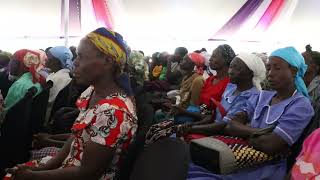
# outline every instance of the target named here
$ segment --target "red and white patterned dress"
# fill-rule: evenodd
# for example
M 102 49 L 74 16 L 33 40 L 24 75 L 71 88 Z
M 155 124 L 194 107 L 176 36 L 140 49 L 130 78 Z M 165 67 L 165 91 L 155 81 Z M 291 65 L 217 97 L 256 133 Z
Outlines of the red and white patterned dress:
M 69 154 L 62 164 L 61 168 L 80 166 L 85 146 L 86 148 L 86 143 L 90 140 L 103 146 L 115 148 L 115 154 L 111 164 L 107 169 L 105 173 L 101 176 L 100 180 L 110 180 L 114 179 L 119 166 L 119 160 L 122 153 L 127 150 L 129 144 L 132 140 L 137 128 L 137 120 L 135 106 L 132 100 L 125 95 L 121 94 L 114 94 L 101 99 L 95 106 L 88 108 L 91 97 L 94 91 L 94 87 L 90 87 L 85 91 L 84 91 L 76 103 L 80 111 L 80 113 L 73 125 L 72 130 L 74 137 L 75 137 L 71 145 Z M 34 160 L 24 164 L 28 166 L 39 166 L 39 165 L 47 162 L 52 157 L 46 157 L 39 161 Z M 2 180 L 11 180 L 11 174 L 7 174 Z
M 100 179 L 113 179 L 118 168 L 120 155 L 126 150 L 136 131 L 137 127 L 137 120 L 134 103 L 126 95 L 118 94 L 114 94 L 100 100 L 95 106 L 88 108 L 89 102 L 94 90 L 94 87 L 89 87 L 81 96 L 76 103 L 80 111 L 80 113 L 73 126 L 72 131 L 75 137 L 71 145 L 70 152 L 69 154 L 62 164 L 62 168 L 76 166 L 80 166 L 84 150 L 86 143 L 90 140 L 103 146 L 115 148 L 115 155 L 110 166 Z

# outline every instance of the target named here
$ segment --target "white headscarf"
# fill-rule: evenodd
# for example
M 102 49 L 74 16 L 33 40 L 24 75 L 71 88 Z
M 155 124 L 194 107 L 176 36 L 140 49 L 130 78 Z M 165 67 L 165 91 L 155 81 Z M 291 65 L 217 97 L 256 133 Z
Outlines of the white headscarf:
M 237 57 L 241 59 L 253 73 L 253 79 L 252 77 L 253 84 L 257 89 L 261 90 L 261 84 L 260 84 L 266 77 L 266 69 L 264 64 L 261 58 L 253 54 L 250 54 L 242 52 L 240 54 L 235 57 Z

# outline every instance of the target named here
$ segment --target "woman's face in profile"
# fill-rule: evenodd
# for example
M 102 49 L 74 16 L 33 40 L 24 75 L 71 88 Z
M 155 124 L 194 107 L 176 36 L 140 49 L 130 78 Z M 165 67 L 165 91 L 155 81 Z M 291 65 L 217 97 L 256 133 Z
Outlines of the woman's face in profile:
M 266 66 L 267 74 L 267 78 L 270 85 L 272 89 L 277 90 L 281 89 L 285 89 L 291 85 L 294 81 L 294 77 L 295 75 L 292 68 L 290 68 L 290 66 L 286 61 L 279 57 L 271 56 L 268 61 Z

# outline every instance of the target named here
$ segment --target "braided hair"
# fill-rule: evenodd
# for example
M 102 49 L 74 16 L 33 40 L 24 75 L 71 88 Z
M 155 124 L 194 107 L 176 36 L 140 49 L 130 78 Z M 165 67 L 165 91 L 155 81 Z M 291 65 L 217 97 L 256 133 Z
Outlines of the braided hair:
M 219 49 L 219 51 L 226 62 L 227 65 L 229 66 L 231 62 L 235 57 L 236 55 L 232 48 L 232 47 L 227 44 L 222 44 L 224 45 L 219 45 L 217 49 Z

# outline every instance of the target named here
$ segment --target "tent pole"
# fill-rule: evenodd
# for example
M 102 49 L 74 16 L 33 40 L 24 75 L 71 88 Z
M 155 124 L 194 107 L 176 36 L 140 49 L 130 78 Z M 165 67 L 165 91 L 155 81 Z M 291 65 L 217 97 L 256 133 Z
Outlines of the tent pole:
M 65 42 L 65 46 L 68 47 L 69 43 L 69 0 L 64 0 L 64 9 L 65 7 L 64 12 L 64 34 Z

